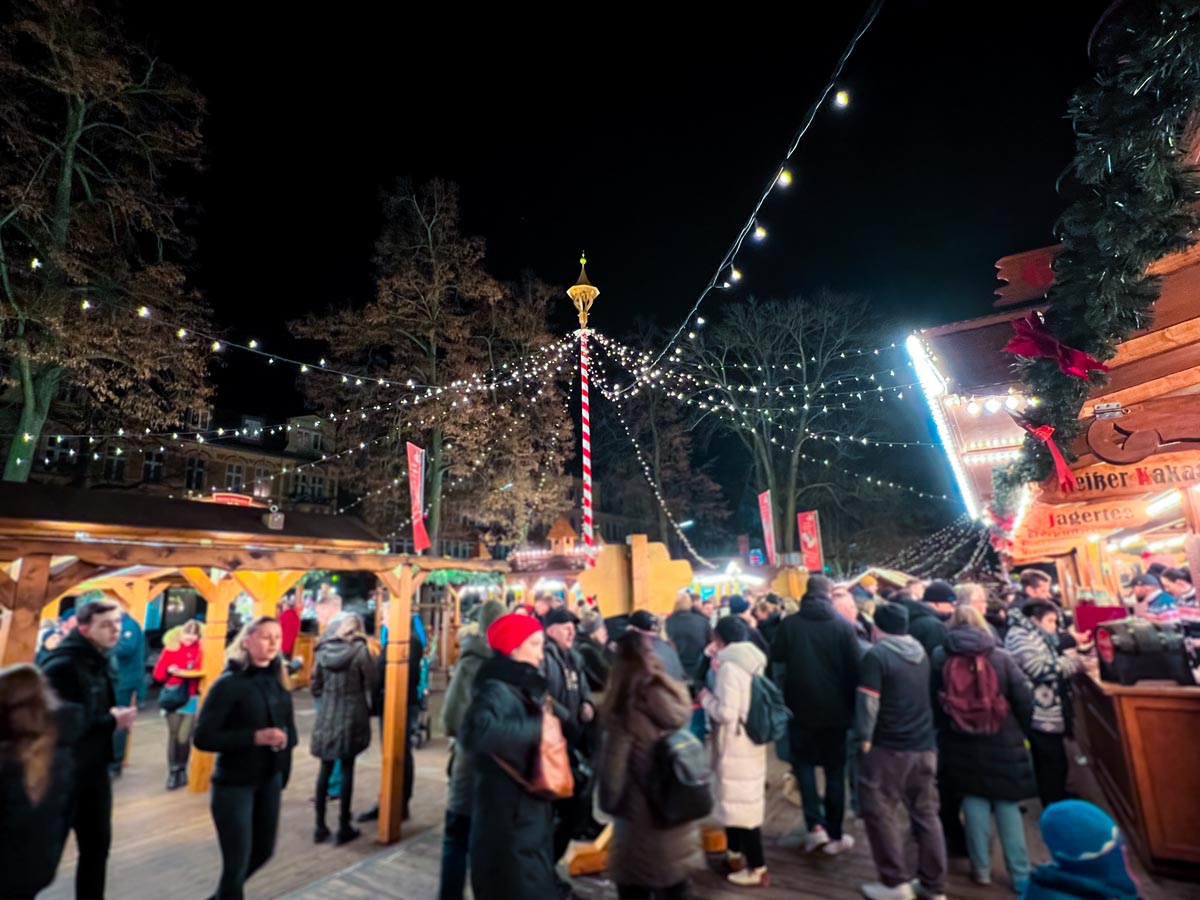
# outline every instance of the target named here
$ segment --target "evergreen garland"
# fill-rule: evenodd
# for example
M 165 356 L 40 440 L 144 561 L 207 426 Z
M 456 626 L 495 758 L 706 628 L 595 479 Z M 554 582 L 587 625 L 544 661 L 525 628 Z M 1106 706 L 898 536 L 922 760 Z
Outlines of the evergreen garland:
M 1159 297 L 1159 279 L 1145 275 L 1148 265 L 1191 244 L 1198 221 L 1193 205 L 1200 193 L 1195 172 L 1184 167 L 1185 139 L 1200 100 L 1200 5 L 1193 0 L 1158 0 L 1152 3 L 1125 3 L 1112 13 L 1093 49 L 1100 59 L 1097 78 L 1073 97 L 1069 110 L 1077 140 L 1073 172 L 1087 194 L 1068 208 L 1056 226 L 1064 248 L 1054 265 L 1056 280 L 1047 297 L 1051 305 L 1045 316 L 1047 328 L 1066 345 L 1105 360 L 1113 358 L 1120 342 L 1150 322 L 1153 302 Z M 1087 381 L 1063 374 L 1053 359 L 1026 359 L 1021 362 L 1022 378 L 1040 404 L 1028 412 L 1035 423 L 1052 425 L 1057 445 L 1067 454 L 1083 427 L 1077 416 L 1090 391 L 1104 379 L 1096 372 Z M 1045 479 L 1053 470 L 1052 458 L 1041 441 L 1026 437 L 1024 458 L 1001 472 L 999 481 L 1017 484 Z

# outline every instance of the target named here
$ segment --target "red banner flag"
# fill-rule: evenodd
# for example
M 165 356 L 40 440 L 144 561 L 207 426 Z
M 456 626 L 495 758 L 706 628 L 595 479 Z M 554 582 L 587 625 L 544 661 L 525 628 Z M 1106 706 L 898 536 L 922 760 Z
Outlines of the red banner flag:
M 423 493 L 424 487 L 425 451 L 408 441 L 407 449 L 414 550 L 419 553 L 431 547 L 431 542 L 427 532 L 424 520 L 424 500 Z
M 768 562 L 772 566 L 776 566 L 776 543 L 774 530 L 770 491 L 768 490 L 758 495 L 760 513 Z
M 810 572 L 824 572 L 823 552 L 818 517 L 818 512 L 814 510 L 797 513 L 797 518 L 801 559 L 803 567 Z

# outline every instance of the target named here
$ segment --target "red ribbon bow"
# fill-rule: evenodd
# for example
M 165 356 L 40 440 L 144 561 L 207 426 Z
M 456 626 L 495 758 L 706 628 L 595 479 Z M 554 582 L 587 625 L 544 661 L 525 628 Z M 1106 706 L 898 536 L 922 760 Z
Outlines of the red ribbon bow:
M 1035 426 L 1022 418 L 1010 413 L 1014 421 L 1027 432 L 1037 438 L 1045 444 L 1052 457 L 1060 489 L 1064 492 L 1073 492 L 1076 488 L 1074 476 L 1060 449 L 1052 438 L 1055 430 L 1052 426 L 1046 425 Z
M 1037 358 L 1042 357 L 1056 359 L 1063 374 L 1086 380 L 1090 370 L 1108 371 L 1108 367 L 1085 352 L 1066 346 L 1047 329 L 1036 310 L 1027 317 L 1013 322 L 1015 334 L 1002 349 L 1008 352 L 1026 357 Z

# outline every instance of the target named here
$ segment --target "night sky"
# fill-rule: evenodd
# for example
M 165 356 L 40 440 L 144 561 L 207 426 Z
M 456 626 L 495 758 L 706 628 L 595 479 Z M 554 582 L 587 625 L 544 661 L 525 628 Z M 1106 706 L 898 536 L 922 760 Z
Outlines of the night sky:
M 485 19 L 455 5 L 448 21 L 407 4 L 385 11 L 351 3 L 285 17 L 242 4 L 219 16 L 208 3 L 136 4 L 126 8 L 133 31 L 147 36 L 165 59 L 190 76 L 209 101 L 207 170 L 190 189 L 201 206 L 195 276 L 231 339 L 256 338 L 275 352 L 318 353 L 287 341 L 285 321 L 334 304 L 363 302 L 373 294 L 370 259 L 378 224 L 378 195 L 398 175 L 449 177 L 460 184 L 466 227 L 489 241 L 488 265 L 495 275 L 512 279 L 525 269 L 565 286 L 575 279 L 580 248 L 588 250 L 590 275 L 602 292 L 592 316 L 596 328 L 619 336 L 639 314 L 675 327 L 729 245 L 868 4 L 863 2 L 701 12 L 689 6 L 686 19 L 592 19 L 556 11 L 554 20 Z M 841 83 L 853 95 L 849 110 L 823 109 L 790 166 L 797 183 L 769 199 L 761 217 L 771 236 L 739 256 L 743 293 L 779 297 L 824 288 L 867 296 L 900 337 L 911 328 L 987 313 L 993 298 L 996 258 L 1053 242 L 1052 225 L 1066 203 L 1054 186 L 1073 155 L 1067 99 L 1090 76 L 1086 38 L 1107 2 L 973 4 L 892 1 L 858 48 Z M 279 416 L 301 409 L 290 374 L 242 357 L 217 374 L 221 406 Z M 727 295 L 713 295 L 702 310 L 711 319 Z M 573 327 L 564 295 L 560 328 Z

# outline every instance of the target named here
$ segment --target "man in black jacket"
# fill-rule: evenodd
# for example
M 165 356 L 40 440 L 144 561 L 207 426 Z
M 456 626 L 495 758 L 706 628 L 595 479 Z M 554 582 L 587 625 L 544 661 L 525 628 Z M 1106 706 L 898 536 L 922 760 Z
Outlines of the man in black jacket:
M 953 588 L 945 582 L 935 581 L 926 587 L 921 600 L 914 599 L 906 590 L 892 598 L 892 602 L 905 607 L 908 621 L 908 634 L 920 643 L 927 656 L 931 657 L 934 650 L 943 644 L 946 636 L 946 628 L 932 604 L 955 603 Z
M 573 838 L 578 836 L 593 837 L 602 829 L 592 819 L 592 792 L 594 780 L 591 776 L 590 760 L 596 735 L 592 726 L 596 713 L 582 662 L 573 647 L 577 617 L 563 606 L 548 612 L 545 618 L 546 637 L 543 670 L 549 694 L 559 708 L 558 713 L 569 748 L 575 779 L 575 796 L 555 803 L 554 860 L 561 859 Z M 560 891 L 564 897 L 570 893 L 570 884 L 560 883 Z
M 115 729 L 131 729 L 136 716 L 136 707 L 117 706 L 109 656 L 121 636 L 121 609 L 115 602 L 84 603 L 77 611 L 77 626 L 45 658 L 43 668 L 45 676 L 61 700 L 80 706 L 81 733 L 73 749 L 76 774 L 72 819 L 78 847 L 78 861 L 76 871 L 76 900 L 104 900 L 107 862 L 111 841 L 112 793 L 108 769 L 113 760 L 113 736 Z
M 875 624 L 883 636 L 862 658 L 856 704 L 855 726 L 863 755 L 860 765 L 860 799 L 865 824 L 880 882 L 861 886 L 867 900 L 911 900 L 914 892 L 923 900 L 944 900 L 947 859 L 939 808 L 936 743 L 930 687 L 930 663 L 920 644 L 908 634 L 908 614 L 901 604 L 885 603 L 876 609 Z M 913 884 L 907 848 L 910 830 L 917 840 L 917 883 Z
M 712 640 L 711 604 L 702 603 L 696 595 L 679 593 L 674 612 L 667 617 L 665 625 L 667 637 L 674 646 L 689 681 L 694 687 L 706 665 L 705 650 Z
M 772 647 L 771 660 L 782 667 L 781 680 L 787 705 L 792 714 L 789 738 L 792 767 L 800 789 L 807 831 L 804 844 L 808 852 L 822 847 L 830 856 L 853 848 L 854 841 L 842 831 L 845 797 L 846 736 L 853 717 L 855 692 L 858 682 L 859 646 L 852 627 L 835 613 L 829 597 L 833 582 L 822 575 L 812 575 L 798 613 L 783 620 Z M 817 792 L 816 767 L 822 767 L 825 777 L 825 798 Z

